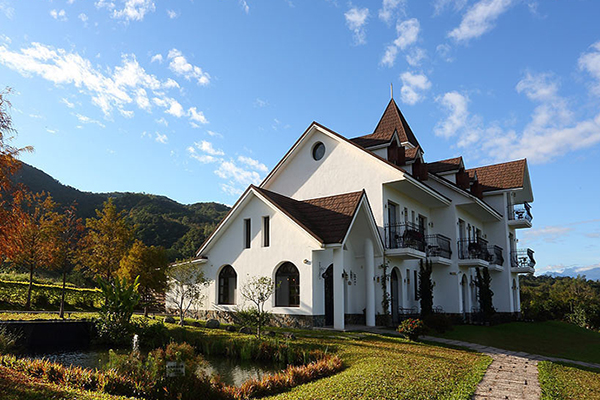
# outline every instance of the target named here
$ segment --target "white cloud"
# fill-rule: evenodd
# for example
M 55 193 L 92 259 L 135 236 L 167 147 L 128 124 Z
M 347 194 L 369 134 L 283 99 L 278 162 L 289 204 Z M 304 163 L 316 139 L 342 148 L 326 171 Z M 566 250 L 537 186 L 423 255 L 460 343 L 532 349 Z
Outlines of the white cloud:
M 591 91 L 596 95 L 600 96 L 600 41 L 592 45 L 591 48 L 592 50 L 588 52 L 581 55 L 578 61 L 579 68 L 589 73 L 596 81 L 595 83 L 591 85 Z
M 163 117 L 162 117 L 159 119 L 155 120 L 156 123 L 161 124 L 167 127 L 168 127 L 169 124 L 167 120 Z
M 11 38 L 6 35 L 2 34 L 0 34 L 0 41 L 5 42 L 7 44 L 11 44 L 12 42 Z
M 242 193 L 243 195 L 244 190 L 241 189 L 231 185 L 225 184 L 221 184 L 221 188 L 223 191 L 231 196 L 240 196 Z
M 401 22 L 396 25 L 397 37 L 392 44 L 387 47 L 384 55 L 381 61 L 381 64 L 390 67 L 394 65 L 399 49 L 403 51 L 416 42 L 420 31 L 420 23 L 415 17 Z
M 236 165 L 233 161 L 223 161 L 215 172 L 216 175 L 223 179 L 229 180 L 232 186 L 237 183 L 245 187 L 251 184 L 259 185 L 262 179 L 262 178 L 259 172 L 245 169 Z
M 91 118 L 87 116 L 80 114 L 76 113 L 78 114 L 74 114 L 81 123 L 86 124 L 95 124 L 101 127 L 101 128 L 105 128 L 105 125 L 99 121 Z
M 480 0 L 468 9 L 463 18 L 459 26 L 448 33 L 448 37 L 452 38 L 458 42 L 467 42 L 471 39 L 478 38 L 493 28 L 494 24 L 498 17 L 504 13 L 514 4 L 514 0 Z
M 61 101 L 64 104 L 69 108 L 74 108 L 75 106 L 75 104 L 71 102 L 67 99 L 66 98 L 62 98 Z
M 153 0 L 120 0 L 120 5 L 118 8 L 115 1 L 107 0 L 98 0 L 95 4 L 98 9 L 105 8 L 111 11 L 111 17 L 115 19 L 121 19 L 127 22 L 132 21 L 142 21 L 147 13 L 155 11 L 155 5 Z
M 249 13 L 249 5 L 248 5 L 246 0 L 239 0 L 239 3 L 243 11 L 247 14 Z
M 202 111 L 197 111 L 196 107 L 192 107 L 188 109 L 188 115 L 190 120 L 197 123 L 203 124 L 207 124 L 208 122 Z
M 155 97 L 152 99 L 155 105 L 165 108 L 165 113 L 169 114 L 175 117 L 179 118 L 185 115 L 184 109 L 180 103 L 176 100 L 172 98 L 168 97 L 164 97 L 160 98 L 159 97 Z
M 58 132 L 59 131 L 55 129 L 51 129 L 47 127 L 44 129 L 49 133 L 54 134 Z
M 389 24 L 394 18 L 396 14 L 401 13 L 399 14 L 404 14 L 405 4 L 406 6 L 406 0 L 383 0 L 382 7 L 379 11 L 379 18 L 385 22 Z
M 168 59 L 170 60 L 169 69 L 178 75 L 182 76 L 188 80 L 195 79 L 199 85 L 207 85 L 210 81 L 210 75 L 202 71 L 200 67 L 190 64 L 180 51 L 176 49 L 171 49 L 168 54 Z
M 155 141 L 163 144 L 167 144 L 168 140 L 168 138 L 166 134 L 161 134 L 158 132 L 156 132 L 156 134 Z
M 179 15 L 176 11 L 172 10 L 167 10 L 167 14 L 170 19 L 174 19 L 178 17 Z
M 83 23 L 87 22 L 89 18 L 88 17 L 85 13 L 81 13 L 78 15 L 78 19 L 80 19 Z
M 423 59 L 427 57 L 426 51 L 424 49 L 417 47 L 413 48 L 413 50 L 412 48 L 406 56 L 406 61 L 407 59 L 408 64 L 414 67 L 416 66 L 420 66 Z
M 366 34 L 365 27 L 369 13 L 368 8 L 364 8 L 360 9 L 356 7 L 353 7 L 344 14 L 347 26 L 353 32 L 354 36 L 354 41 L 356 45 L 361 45 L 366 43 Z
M 168 112 L 177 116 L 177 104 L 182 116 L 184 110 L 175 100 L 167 97 L 162 90 L 173 87 L 173 83 L 169 80 L 162 82 L 153 75 L 147 73 L 139 64 L 133 54 L 123 54 L 121 64 L 113 69 L 112 73 L 109 69 L 97 70 L 90 61 L 76 53 L 58 49 L 38 43 L 32 43 L 30 47 L 21 49 L 21 52 L 11 50 L 4 45 L 0 45 L 0 63 L 18 72 L 25 77 L 37 75 L 57 85 L 73 85 L 80 91 L 90 95 L 92 103 L 101 108 L 105 115 L 109 117 L 114 107 L 119 110 L 135 101 L 139 107 L 149 111 L 151 107 L 146 89 L 151 91 L 159 99 L 162 106 L 169 108 Z
M 551 74 L 543 73 L 535 74 L 528 72 L 516 85 L 516 91 L 523 94 L 530 100 L 538 104 L 531 113 L 530 120 L 520 131 L 503 129 L 499 123 L 493 122 L 486 126 L 480 116 L 470 116 L 467 109 L 467 104 L 455 96 L 454 101 L 447 100 L 448 93 L 442 98 L 448 102 L 440 101 L 448 113 L 447 119 L 437 124 L 436 134 L 447 137 L 456 136 L 458 140 L 458 146 L 463 147 L 476 158 L 490 158 L 496 161 L 503 161 L 509 159 L 527 158 L 531 163 L 546 163 L 565 155 L 566 153 L 593 146 L 600 143 L 600 113 L 590 118 L 577 120 L 567 101 L 558 94 L 558 82 L 553 79 Z
M 439 122 L 434 129 L 436 135 L 448 138 L 453 136 L 466 125 L 469 114 L 468 111 L 468 105 L 469 99 L 465 96 L 455 91 L 446 93 L 435 100 L 449 113 L 445 120 Z
M 441 44 L 436 47 L 436 52 L 444 61 L 448 62 L 452 62 L 454 60 L 453 59 L 450 55 L 451 50 L 451 46 L 447 44 Z
M 455 11 L 459 11 L 465 7 L 468 1 L 469 0 L 435 0 L 433 4 L 434 6 L 434 15 L 439 15 L 452 5 Z
M 263 108 L 265 107 L 269 104 L 267 100 L 263 100 L 259 98 L 256 98 L 255 103 L 254 101 L 255 106 L 260 107 L 258 108 Z
M 238 161 L 244 164 L 245 164 L 253 169 L 264 173 L 268 172 L 268 168 L 263 164 L 256 160 L 249 157 L 243 156 L 238 156 Z
M 204 140 L 203 141 L 194 143 L 197 148 L 205 153 L 206 153 L 213 156 L 223 156 L 224 152 L 220 149 L 215 149 L 212 144 L 213 143 Z
M 59 11 L 58 11 L 54 9 L 50 11 L 50 14 L 54 19 L 62 21 L 67 21 L 66 13 L 64 9 L 62 9 Z
M 163 59 L 163 58 L 162 54 L 155 54 L 151 59 L 151 63 L 156 62 L 162 63 Z
M 134 111 L 130 110 L 126 110 L 120 109 L 119 111 L 122 116 L 129 119 L 134 117 Z
M 424 74 L 414 74 L 409 71 L 402 73 L 400 77 L 403 84 L 401 91 L 401 99 L 405 104 L 413 105 L 422 100 L 423 100 L 423 92 L 431 88 L 431 83 Z
M 8 2 L 4 0 L 0 0 L 0 12 L 1 12 L 7 17 L 5 18 L 12 19 L 14 16 L 14 8 L 10 6 Z
M 220 133 L 209 130 L 207 130 L 207 134 L 212 137 L 216 137 L 223 138 L 223 135 Z

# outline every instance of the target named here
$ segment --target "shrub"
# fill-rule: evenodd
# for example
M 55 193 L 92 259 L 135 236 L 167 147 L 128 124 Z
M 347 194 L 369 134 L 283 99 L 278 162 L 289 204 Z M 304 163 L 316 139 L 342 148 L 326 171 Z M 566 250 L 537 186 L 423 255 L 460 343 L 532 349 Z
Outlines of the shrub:
M 9 331 L 5 326 L 0 326 L 0 354 L 7 353 L 11 351 L 15 348 L 20 337 L 20 335 L 16 333 Z
M 67 287 L 65 291 L 65 304 L 72 307 L 95 309 L 100 307 L 102 300 L 102 293 L 97 289 L 80 289 Z M 41 284 L 33 283 L 32 303 L 39 308 L 44 308 L 50 305 L 55 305 L 60 304 L 62 285 Z M 28 282 L 0 280 L 0 301 L 12 305 L 20 305 L 25 303 L 27 296 Z
M 418 339 L 418 337 L 426 333 L 426 327 L 423 321 L 418 319 L 407 318 L 409 319 L 403 320 L 397 329 L 398 333 L 399 332 L 409 339 L 414 341 Z
M 422 318 L 427 328 L 434 330 L 439 333 L 444 333 L 452 329 L 452 321 L 450 317 L 445 314 L 439 313 L 434 313 Z

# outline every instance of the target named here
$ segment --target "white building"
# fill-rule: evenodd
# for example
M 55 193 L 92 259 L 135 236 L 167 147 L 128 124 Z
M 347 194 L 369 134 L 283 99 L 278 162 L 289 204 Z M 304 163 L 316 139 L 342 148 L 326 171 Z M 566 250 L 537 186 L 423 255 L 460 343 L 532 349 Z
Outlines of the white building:
M 479 307 L 474 283 L 475 267 L 488 268 L 492 277 L 493 303 L 499 313 L 519 313 L 519 273 L 533 273 L 533 251 L 517 248 L 516 229 L 532 227 L 529 203 L 533 198 L 526 159 L 466 170 L 461 157 L 430 163 L 424 161 L 422 148 L 392 98 L 373 133 L 349 140 L 314 121 L 259 186 L 249 186 L 214 232 L 199 249 L 196 261 L 210 281 L 206 299 L 198 313 L 227 320 L 230 312 L 243 305 L 239 290 L 251 276 L 269 276 L 278 284 L 277 290 L 267 307 L 282 323 L 297 326 L 332 326 L 342 330 L 346 324 L 376 325 L 383 314 L 382 263 L 388 263 L 389 278 L 384 281 L 391 296 L 390 312 L 395 320 L 402 313 L 417 313 L 420 307 L 416 297 L 419 261 L 427 259 L 433 261 L 434 309 L 453 314 L 470 314 Z

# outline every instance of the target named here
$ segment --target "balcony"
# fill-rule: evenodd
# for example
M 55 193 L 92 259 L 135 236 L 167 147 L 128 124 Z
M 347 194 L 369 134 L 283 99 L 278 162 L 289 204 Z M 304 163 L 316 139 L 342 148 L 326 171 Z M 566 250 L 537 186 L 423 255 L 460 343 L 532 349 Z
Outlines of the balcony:
M 426 249 L 425 236 L 416 224 L 411 223 L 390 224 L 385 226 L 385 235 L 386 255 L 409 259 L 424 259 L 426 255 L 425 251 Z
M 479 237 L 476 239 L 462 239 L 458 241 L 459 266 L 476 267 L 487 267 L 494 270 L 502 270 L 502 266 L 504 261 L 502 254 L 502 248 L 498 246 L 488 244 L 487 240 Z
M 426 252 L 429 259 L 433 264 L 438 264 L 447 266 L 451 265 L 451 257 L 452 253 L 451 248 L 451 242 L 450 238 L 440 234 L 432 234 L 426 236 Z
M 511 271 L 515 273 L 534 273 L 535 269 L 534 268 L 536 262 L 533 256 L 534 251 L 528 248 L 524 249 L 520 249 L 516 250 L 511 253 Z
M 521 204 L 509 205 L 508 210 L 508 222 L 509 226 L 516 228 L 530 228 L 532 225 L 532 221 L 533 217 L 531 213 L 531 206 L 526 202 Z

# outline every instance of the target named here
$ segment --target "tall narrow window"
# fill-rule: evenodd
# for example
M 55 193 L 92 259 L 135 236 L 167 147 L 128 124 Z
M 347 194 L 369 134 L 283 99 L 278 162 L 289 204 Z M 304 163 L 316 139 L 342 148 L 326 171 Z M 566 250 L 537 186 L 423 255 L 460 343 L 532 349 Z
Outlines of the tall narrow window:
M 236 304 L 237 275 L 235 271 L 231 265 L 225 265 L 219 274 L 218 285 L 218 304 L 231 305 Z
M 244 244 L 245 248 L 250 248 L 251 246 L 251 219 L 245 219 L 244 222 Z
M 275 306 L 292 307 L 298 307 L 300 303 L 300 299 L 299 294 L 300 290 L 299 279 L 299 272 L 295 265 L 289 262 L 286 262 L 279 267 L 276 273 L 276 281 Z
M 264 216 L 263 219 L 263 247 L 269 247 L 270 243 L 270 221 L 269 216 Z

